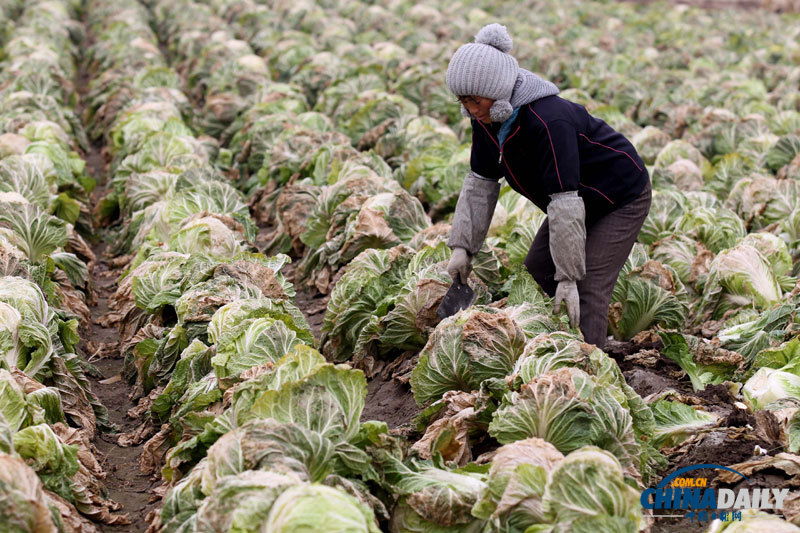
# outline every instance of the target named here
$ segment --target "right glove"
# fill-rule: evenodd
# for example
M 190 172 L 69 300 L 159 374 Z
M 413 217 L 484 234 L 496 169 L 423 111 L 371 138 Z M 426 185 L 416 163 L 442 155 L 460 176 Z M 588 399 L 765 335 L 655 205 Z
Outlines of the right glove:
M 461 282 L 462 284 L 466 284 L 469 275 L 472 269 L 471 262 L 471 258 L 466 249 L 459 247 L 454 247 L 451 258 L 447 266 L 447 272 L 455 282 L 456 276 L 460 276 Z
M 562 301 L 565 305 L 571 327 L 576 328 L 580 325 L 580 300 L 576 282 L 564 280 L 558 283 L 554 299 L 554 313 L 561 313 L 561 307 Z

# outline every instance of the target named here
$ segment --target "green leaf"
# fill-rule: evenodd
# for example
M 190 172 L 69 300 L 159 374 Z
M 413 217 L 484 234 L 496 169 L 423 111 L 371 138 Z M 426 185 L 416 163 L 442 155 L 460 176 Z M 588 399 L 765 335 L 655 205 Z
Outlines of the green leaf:
M 52 211 L 54 216 L 71 224 L 75 224 L 81 213 L 81 206 L 77 201 L 65 193 L 60 193 L 53 202 Z
M 353 370 L 345 366 L 323 365 L 313 373 L 299 381 L 285 383 L 280 389 L 267 391 L 254 401 L 250 415 L 257 418 L 273 418 L 280 421 L 297 423 L 334 440 L 350 440 L 358 434 L 360 414 L 363 409 L 366 396 L 366 380 L 362 372 Z
M 380 533 L 372 510 L 367 506 L 346 493 L 324 485 L 308 484 L 301 484 L 284 491 L 275 501 L 266 521 L 260 524 L 263 529 L 269 531 L 288 531 L 305 529 L 344 533 Z
M 682 334 L 675 332 L 661 332 L 660 330 L 659 334 L 664 344 L 664 348 L 662 354 L 676 363 L 686 372 L 691 381 L 694 390 L 697 391 L 703 390 L 709 381 L 709 376 L 703 375 L 695 362 L 686 340 Z
M 15 451 L 22 458 L 37 472 L 45 487 L 71 502 L 76 501 L 72 490 L 73 482 L 70 478 L 78 472 L 79 466 L 77 455 L 78 447 L 74 445 L 64 445 L 50 427 L 46 423 L 22 429 L 13 436 Z
M 31 416 L 28 409 L 26 396 L 21 388 L 11 374 L 11 373 L 4 369 L 0 369 L 0 413 L 11 432 L 15 433 L 30 422 Z
M 789 442 L 788 452 L 796 454 L 800 451 L 800 417 L 796 412 L 790 420 L 787 430 L 788 434 Z
M 548 482 L 545 504 L 551 522 L 566 530 L 572 530 L 571 524 L 584 520 L 604 516 L 622 520 L 627 526 L 622 531 L 636 531 L 645 526 L 640 503 L 640 492 L 625 483 L 621 466 L 614 456 L 603 450 L 589 446 L 576 451 L 566 456 L 552 472 Z
M 0 227 L 5 227 L 10 229 L 14 232 L 9 235 L 14 245 L 22 249 L 31 262 L 38 263 L 57 248 L 65 245 L 67 241 L 66 224 L 65 222 L 49 215 L 33 204 L 24 204 L 0 202 Z
M 682 403 L 664 400 L 660 400 L 651 405 L 656 423 L 656 430 L 652 439 L 653 445 L 659 448 L 676 446 L 692 435 L 696 434 L 698 430 L 713 427 L 719 420 L 718 416 Z

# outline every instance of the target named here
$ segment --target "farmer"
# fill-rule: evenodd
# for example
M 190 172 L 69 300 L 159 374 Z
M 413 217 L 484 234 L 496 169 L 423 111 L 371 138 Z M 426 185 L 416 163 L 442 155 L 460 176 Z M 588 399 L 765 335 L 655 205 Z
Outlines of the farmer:
M 463 182 L 447 244 L 453 251 L 447 270 L 453 279 L 458 275 L 464 283 L 471 270 L 471 261 L 484 242 L 498 198 L 502 176 L 512 188 L 547 213 L 524 262 L 528 271 L 547 294 L 555 297 L 554 309 L 557 314 L 564 303 L 572 327 L 579 326 L 586 342 L 605 347 L 609 304 L 614 285 L 648 213 L 651 200 L 651 187 L 645 165 L 630 142 L 606 123 L 590 115 L 584 107 L 559 97 L 557 86 L 518 66 L 517 60 L 509 53 L 513 43 L 504 26 L 490 23 L 476 35 L 475 42 L 461 46 L 450 60 L 445 81 L 462 105 L 462 113 L 472 119 L 471 170 Z

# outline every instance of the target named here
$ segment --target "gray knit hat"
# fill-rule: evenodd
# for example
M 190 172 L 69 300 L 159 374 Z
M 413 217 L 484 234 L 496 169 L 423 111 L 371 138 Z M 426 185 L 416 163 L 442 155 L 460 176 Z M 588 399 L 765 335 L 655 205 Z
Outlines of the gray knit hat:
M 513 111 L 510 101 L 517 80 L 519 69 L 517 60 L 509 54 L 513 43 L 505 27 L 495 22 L 482 28 L 475 37 L 475 42 L 462 45 L 453 55 L 448 66 L 446 77 L 447 86 L 456 96 L 479 96 L 495 100 L 490 110 L 491 121 L 501 122 L 510 117 Z M 462 105 L 462 113 L 469 115 Z

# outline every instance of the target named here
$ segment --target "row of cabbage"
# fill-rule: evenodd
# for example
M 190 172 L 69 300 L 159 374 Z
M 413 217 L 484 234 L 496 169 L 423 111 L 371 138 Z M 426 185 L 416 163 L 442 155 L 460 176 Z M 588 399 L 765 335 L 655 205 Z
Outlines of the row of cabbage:
M 98 431 L 112 430 L 107 411 L 91 391 L 88 376 L 101 376 L 78 352 L 77 345 L 89 325 L 89 304 L 94 297 L 88 276 L 96 257 L 85 240 L 92 232 L 87 199 L 94 186 L 80 154 L 88 150 L 87 138 L 74 106 L 78 103 L 74 83 L 77 78 L 76 62 L 84 35 L 78 19 L 80 2 L 51 0 L 42 2 L 3 2 L 3 59 L 0 63 L 0 131 L 0 351 L 0 529 L 7 531 L 96 531 L 91 521 L 109 524 L 128 524 L 127 516 L 112 513 L 121 507 L 107 498 L 102 482 L 106 475 L 95 456 L 94 440 Z
M 95 0 L 89 5 L 89 23 L 95 42 L 89 53 L 92 78 L 88 113 L 105 125 L 92 133 L 105 139 L 109 149 L 111 190 L 98 211 L 118 234 L 116 251 L 127 264 L 106 321 L 118 324 L 127 373 L 134 386 L 133 399 L 140 398 L 141 429 L 119 438 L 124 445 L 148 439 L 139 465 L 151 474 L 164 464 L 163 477 L 174 484 L 152 529 L 167 531 L 239 528 L 243 530 L 274 529 L 305 523 L 325 501 L 330 511 L 321 518 L 333 529 L 377 531 L 369 494 L 361 480 L 376 476 L 365 449 L 386 435 L 385 424 L 358 422 L 366 393 L 366 380 L 361 372 L 327 363 L 316 350 L 305 318 L 292 302 L 294 290 L 281 273 L 288 257 L 257 254 L 252 244 L 255 227 L 241 196 L 213 164 L 218 155 L 216 140 L 196 134 L 193 125 L 202 121 L 180 89 L 179 73 L 168 66 L 149 24 L 149 12 L 138 2 Z

